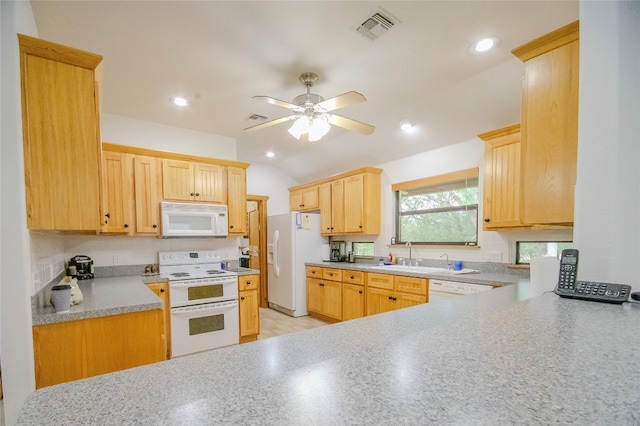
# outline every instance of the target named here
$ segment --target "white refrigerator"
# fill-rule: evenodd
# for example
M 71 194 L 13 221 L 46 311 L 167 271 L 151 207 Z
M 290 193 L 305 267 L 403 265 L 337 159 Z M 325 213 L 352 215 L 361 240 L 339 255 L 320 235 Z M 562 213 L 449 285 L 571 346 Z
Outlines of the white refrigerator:
M 308 314 L 306 304 L 306 279 L 305 262 L 321 262 L 324 239 L 320 234 L 320 215 L 313 213 L 289 213 L 280 215 L 269 216 L 267 220 L 268 232 L 267 250 L 268 260 L 268 297 L 269 307 L 294 317 L 304 316 Z

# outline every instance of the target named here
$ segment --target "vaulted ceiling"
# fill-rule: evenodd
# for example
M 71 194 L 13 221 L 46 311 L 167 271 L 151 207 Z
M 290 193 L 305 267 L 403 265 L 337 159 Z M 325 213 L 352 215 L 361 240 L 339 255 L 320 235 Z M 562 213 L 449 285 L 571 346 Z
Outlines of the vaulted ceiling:
M 414 1 L 392 2 L 339 1 L 31 1 L 40 38 L 104 55 L 103 112 L 236 138 L 238 161 L 275 165 L 300 183 L 366 165 L 376 165 L 446 145 L 472 139 L 479 133 L 518 122 L 520 113 L 522 65 L 509 51 L 514 48 L 552 30 L 578 19 L 578 1 Z M 335 127 L 319 142 L 302 144 L 288 134 L 288 122 L 250 133 L 242 129 L 261 122 L 248 119 L 253 113 L 273 119 L 289 115 L 286 109 L 252 99 L 256 95 L 266 95 L 289 102 L 306 90 L 297 77 L 308 70 L 320 75 L 312 91 L 327 99 L 352 90 L 362 93 L 368 101 L 339 110 L 340 115 L 375 125 L 376 129 L 369 137 Z M 377 12 L 395 22 L 374 41 L 357 33 L 356 28 Z M 484 54 L 472 53 L 471 44 L 483 37 L 499 37 L 498 47 Z M 398 123 L 405 118 L 416 124 L 413 133 L 401 133 Z M 184 96 L 191 104 L 180 110 L 168 101 L 175 96 Z M 265 158 L 267 150 L 277 153 L 272 159 Z

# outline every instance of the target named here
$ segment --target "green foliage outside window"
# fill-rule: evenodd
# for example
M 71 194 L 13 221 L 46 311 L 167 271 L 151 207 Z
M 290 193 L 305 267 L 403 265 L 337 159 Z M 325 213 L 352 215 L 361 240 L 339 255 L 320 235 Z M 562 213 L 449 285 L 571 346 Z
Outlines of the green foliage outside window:
M 555 256 L 559 257 L 563 249 L 568 249 L 573 248 L 573 242 L 558 242 L 554 241 L 536 242 L 520 242 L 522 241 L 516 243 L 516 264 L 529 264 L 532 258 L 546 256 Z
M 478 178 L 471 178 L 429 186 L 396 191 L 396 222 L 398 239 L 399 243 L 407 242 L 429 244 L 477 244 L 478 186 Z

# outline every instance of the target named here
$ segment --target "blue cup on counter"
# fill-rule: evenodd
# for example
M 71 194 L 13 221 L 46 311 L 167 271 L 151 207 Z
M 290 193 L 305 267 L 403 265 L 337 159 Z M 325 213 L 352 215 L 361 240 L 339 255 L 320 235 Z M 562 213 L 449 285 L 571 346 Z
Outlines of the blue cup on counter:
M 463 269 L 463 266 L 462 261 L 455 261 L 454 264 L 454 269 L 455 271 L 459 271 Z

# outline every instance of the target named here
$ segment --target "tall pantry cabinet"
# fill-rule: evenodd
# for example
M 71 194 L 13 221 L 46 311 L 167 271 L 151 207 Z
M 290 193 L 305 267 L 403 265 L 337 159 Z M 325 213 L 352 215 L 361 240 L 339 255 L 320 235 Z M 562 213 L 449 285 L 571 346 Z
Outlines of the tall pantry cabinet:
M 100 148 L 99 121 L 95 70 L 102 60 L 101 56 L 24 35 L 18 34 L 20 57 L 26 198 L 28 229 L 48 230 L 98 231 L 101 225 L 100 208 Z

